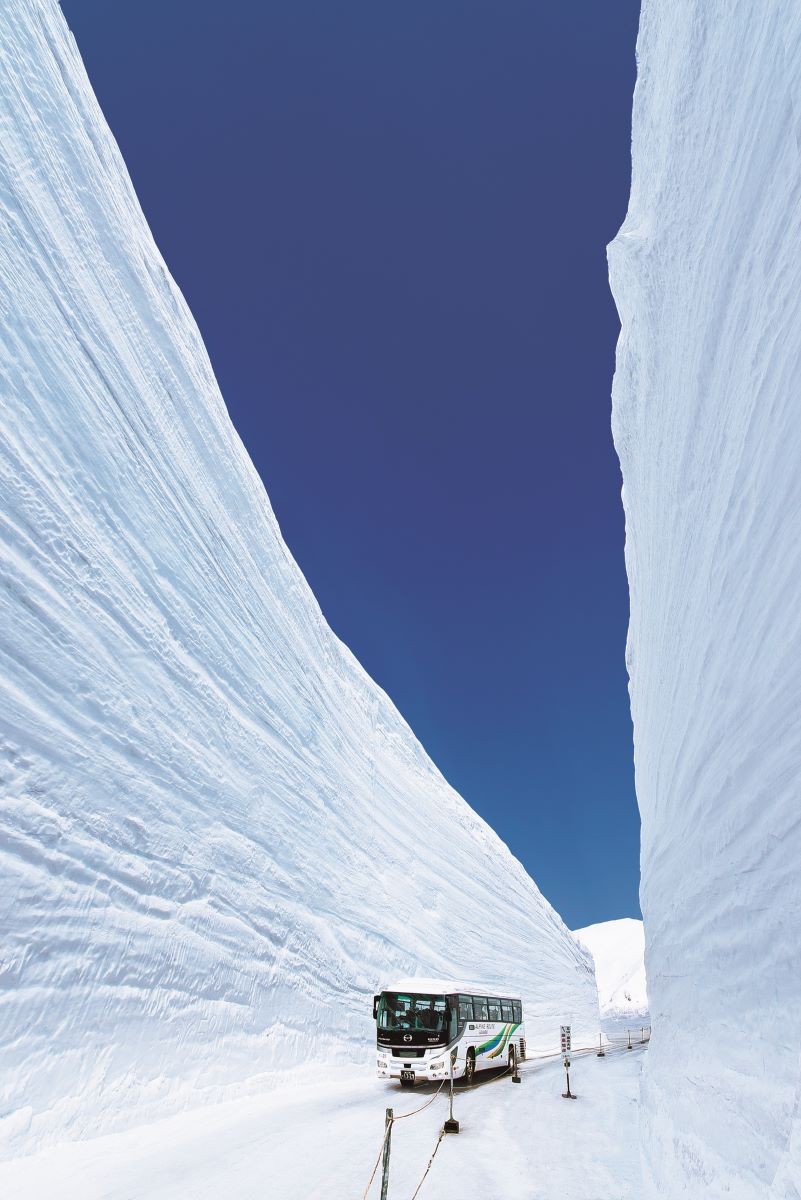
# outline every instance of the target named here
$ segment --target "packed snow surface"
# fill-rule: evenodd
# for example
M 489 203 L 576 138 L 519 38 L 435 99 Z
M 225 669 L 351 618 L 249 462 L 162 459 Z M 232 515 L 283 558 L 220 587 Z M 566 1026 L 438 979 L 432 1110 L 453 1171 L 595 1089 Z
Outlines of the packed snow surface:
M 562 1020 L 589 1034 L 598 1027 L 593 967 L 510 851 L 446 783 L 389 700 L 330 631 L 278 528 L 263 487 L 229 420 L 197 329 L 153 242 L 56 0 L 7 0 L 0 8 L 0 293 L 3 424 L 0 451 L 0 721 L 3 831 L 0 867 L 2 950 L 0 1105 L 2 1154 L 30 1153 L 49 1140 L 87 1136 L 263 1087 L 304 1064 L 376 1063 L 370 996 L 384 978 L 409 974 L 462 975 L 523 994 L 530 1045 L 554 1045 Z
M 644 960 L 644 937 L 642 920 L 623 918 L 592 925 L 575 931 L 575 936 L 593 955 L 601 1016 L 607 1019 L 647 1017 L 648 1006 Z
M 642 818 L 642 902 L 653 1038 L 644 1080 L 643 1142 L 651 1190 L 665 1196 L 798 1197 L 801 1191 L 801 609 L 801 24 L 797 0 L 644 0 L 633 123 L 633 177 L 629 212 L 610 250 L 611 278 L 622 321 L 614 390 L 614 433 L 622 467 L 632 613 L 628 645 L 638 795 Z
M 415 1192 L 437 1143 L 449 1107 L 444 1090 L 435 1099 L 433 1086 L 407 1093 L 394 1086 L 352 1077 L 337 1081 L 323 1077 L 267 1094 L 182 1113 L 137 1129 L 55 1147 L 33 1157 L 0 1164 L 0 1189 L 5 1200 L 215 1200 L 228 1196 L 243 1200 L 361 1200 L 382 1144 L 387 1106 L 399 1117 L 392 1130 L 389 1181 L 389 1200 L 408 1200 Z M 573 1057 L 570 1086 L 580 1097 L 575 1103 L 563 1100 L 564 1074 L 559 1063 L 523 1063 L 520 1086 L 498 1077 L 455 1094 L 454 1111 L 461 1132 L 444 1137 L 420 1194 L 423 1200 L 642 1200 L 642 1181 L 639 1148 L 638 1101 L 640 1071 L 648 1050 L 638 1047 L 612 1051 L 602 1060 L 590 1055 Z M 367 1200 L 379 1200 L 381 1175 L 376 1173 Z M 432 1101 L 424 1111 L 405 1117 Z

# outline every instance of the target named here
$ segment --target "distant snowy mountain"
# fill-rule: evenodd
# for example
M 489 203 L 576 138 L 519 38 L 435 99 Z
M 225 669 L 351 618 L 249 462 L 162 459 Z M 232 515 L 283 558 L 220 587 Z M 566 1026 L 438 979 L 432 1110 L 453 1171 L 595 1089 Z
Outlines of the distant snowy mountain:
M 575 931 L 575 936 L 591 953 L 594 959 L 601 1017 L 641 1017 L 648 1014 L 648 1006 L 644 960 L 644 937 L 642 920 L 624 918 L 595 924 Z
M 373 988 L 387 976 L 421 974 L 477 977 L 524 994 L 530 1043 L 553 1045 L 565 1018 L 589 1034 L 598 1028 L 593 966 L 510 851 L 448 785 L 391 703 L 332 633 L 280 534 L 265 491 L 228 417 L 196 326 L 158 252 L 55 0 L 7 0 L 0 8 L 0 274 L 2 413 L 0 452 L 0 760 L 2 764 L 0 879 L 2 944 L 0 1128 L 4 1154 L 30 1152 L 53 1138 L 82 1136 L 263 1085 L 270 1075 L 314 1062 L 328 1076 L 336 1063 L 374 1063 Z
M 628 644 L 637 790 L 642 819 L 642 903 L 653 1036 L 646 1065 L 641 1126 L 651 1194 L 744 1200 L 801 1197 L 801 564 L 801 26 L 799 4 L 788 0 L 645 0 L 642 10 L 633 127 L 633 179 L 628 215 L 609 252 L 611 277 L 622 323 L 614 388 L 614 435 L 622 467 L 631 616 Z

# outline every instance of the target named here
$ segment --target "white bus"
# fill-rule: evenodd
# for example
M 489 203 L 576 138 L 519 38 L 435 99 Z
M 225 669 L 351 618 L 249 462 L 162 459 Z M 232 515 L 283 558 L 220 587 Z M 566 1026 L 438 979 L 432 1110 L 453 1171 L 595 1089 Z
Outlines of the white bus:
M 521 1000 L 513 995 L 475 985 L 440 980 L 408 979 L 387 988 L 374 997 L 373 1014 L 377 1028 L 377 1071 L 379 1078 L 400 1080 L 402 1086 L 412 1086 L 419 1081 L 444 1079 L 449 1073 L 449 1055 L 454 1052 L 454 1076 L 472 1084 L 477 1071 L 514 1065 L 525 1058 L 526 1045 Z

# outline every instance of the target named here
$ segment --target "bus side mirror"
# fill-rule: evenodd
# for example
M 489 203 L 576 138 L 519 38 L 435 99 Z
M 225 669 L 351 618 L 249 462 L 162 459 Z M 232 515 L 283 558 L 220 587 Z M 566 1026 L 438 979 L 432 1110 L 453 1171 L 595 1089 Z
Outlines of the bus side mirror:
M 377 995 L 373 997 L 373 1020 L 377 1020 L 378 1005 L 380 997 Z

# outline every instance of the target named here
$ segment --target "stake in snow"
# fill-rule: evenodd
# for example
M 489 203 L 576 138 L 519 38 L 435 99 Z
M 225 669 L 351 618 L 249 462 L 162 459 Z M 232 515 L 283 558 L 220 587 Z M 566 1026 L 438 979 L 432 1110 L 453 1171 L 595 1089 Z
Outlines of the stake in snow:
M 374 1017 L 377 1022 L 377 1066 L 379 1078 L 399 1078 L 402 1085 L 413 1086 L 417 1081 L 443 1079 L 450 1073 L 449 1056 L 453 1057 L 453 1075 L 473 1083 L 477 1071 L 507 1065 L 512 1068 L 525 1058 L 525 1035 L 521 999 L 489 993 L 477 985 L 438 980 L 408 979 L 374 997 Z

